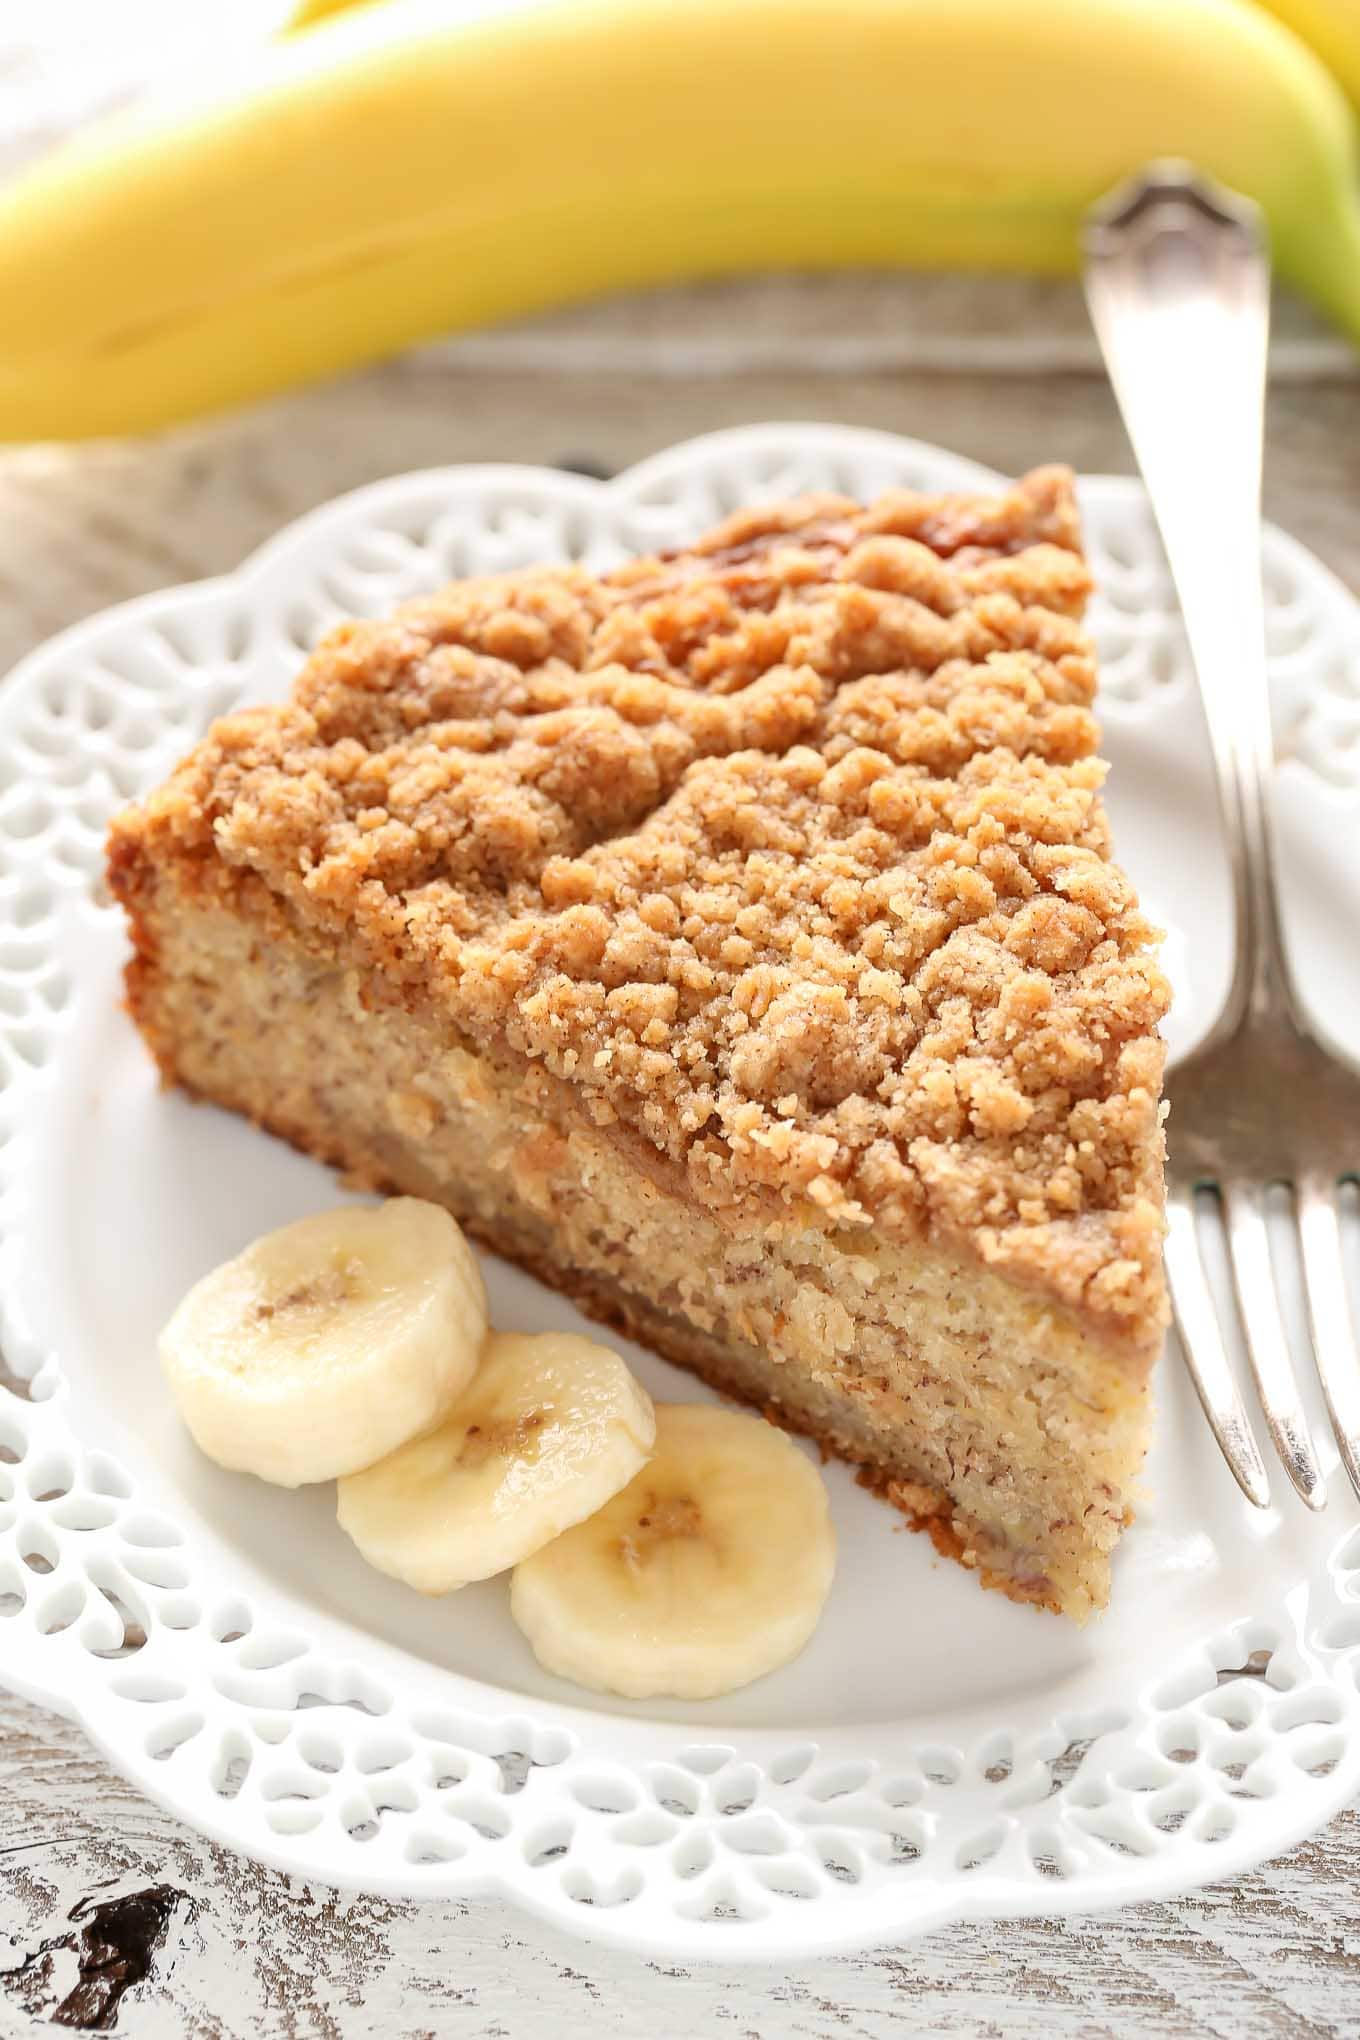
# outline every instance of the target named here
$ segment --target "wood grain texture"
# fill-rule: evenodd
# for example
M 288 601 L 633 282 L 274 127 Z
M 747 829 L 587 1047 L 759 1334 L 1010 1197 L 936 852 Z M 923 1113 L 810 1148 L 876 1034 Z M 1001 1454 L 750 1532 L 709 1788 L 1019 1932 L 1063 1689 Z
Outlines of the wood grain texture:
M 875 278 L 847 280 L 838 315 L 847 336 L 869 327 L 898 341 L 838 367 L 832 310 L 839 279 L 722 285 L 634 300 L 636 319 L 606 345 L 624 314 L 612 305 L 423 351 L 351 379 L 152 440 L 0 453 L 0 670 L 60 627 L 126 596 L 231 568 L 281 524 L 348 488 L 406 469 L 473 460 L 550 462 L 585 452 L 616 468 L 692 434 L 765 419 L 826 419 L 922 436 L 1010 472 L 1056 458 L 1088 471 L 1132 472 L 1132 460 L 1110 393 L 1075 323 L 1084 318 L 1075 287 L 1015 280 Z M 1277 380 L 1272 396 L 1266 510 L 1353 582 L 1360 578 L 1360 396 L 1327 342 L 1314 377 Z M 655 336 L 669 310 L 680 335 L 668 350 Z M 603 326 L 600 345 L 583 346 L 592 317 Z M 823 366 L 803 334 L 826 339 Z M 957 323 L 947 344 L 945 311 Z
M 299 1886 L 210 1846 L 134 1794 L 65 1721 L 0 1696 L 0 1973 L 0 2040 L 33 2035 L 121 1989 L 117 2030 L 141 2038 L 467 2034 L 521 2040 L 544 2034 L 747 2040 L 853 2040 L 899 2033 L 1032 2040 L 1332 2040 L 1360 2034 L 1360 1812 L 1253 1875 L 1179 1901 L 1103 1917 L 954 1929 L 907 1948 L 814 1963 L 797 1972 L 663 1966 L 593 1949 L 485 1903 L 402 1906 Z M 696 432 L 767 418 L 831 418 L 929 437 L 1008 471 L 1056 458 L 1088 470 L 1130 471 L 1130 456 L 1070 288 L 967 281 L 854 280 L 726 286 L 641 300 L 423 352 L 346 382 L 152 442 L 0 455 L 0 671 L 53 631 L 128 595 L 230 568 L 282 523 L 344 489 L 404 468 L 487 458 L 549 463 L 584 455 L 614 467 Z M 1360 442 L 1354 360 L 1290 311 L 1272 393 L 1267 509 L 1360 586 Z M 92 1907 L 166 1887 L 179 1899 L 114 1915 L 165 1929 L 145 1982 L 118 1971 L 119 1949 L 90 1952 Z M 102 1960 L 100 1997 L 71 1996 Z
M 303 1886 L 202 1842 L 129 1789 L 62 1719 L 0 1699 L 0 2035 L 1 2040 L 35 2033 L 9 1976 L 45 1940 L 60 1936 L 79 1901 L 169 1885 L 189 1895 L 176 1911 L 149 1981 L 127 1992 L 117 2028 L 139 2040 L 267 2035 L 343 2040 L 365 2033 L 396 2040 L 437 2032 L 522 2040 L 547 2033 L 612 2040 L 688 2040 L 703 2033 L 752 2040 L 845 2040 L 900 2033 L 1035 2040 L 1319 2040 L 1360 2032 L 1359 1813 L 1340 1818 L 1324 1842 L 1306 1844 L 1255 1874 L 1173 1904 L 1146 1905 L 1114 1915 L 949 1929 L 908 1948 L 819 1961 L 789 1972 L 719 1966 L 690 1968 L 599 1951 L 487 1903 L 392 1904 Z M 75 1978 L 70 1958 L 58 1984 Z

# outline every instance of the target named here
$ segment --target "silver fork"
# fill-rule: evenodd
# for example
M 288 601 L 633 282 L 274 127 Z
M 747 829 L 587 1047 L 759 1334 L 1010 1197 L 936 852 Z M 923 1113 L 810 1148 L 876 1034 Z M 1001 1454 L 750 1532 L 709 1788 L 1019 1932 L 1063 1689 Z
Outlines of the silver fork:
M 1360 1170 L 1360 1075 L 1329 1054 L 1311 1031 L 1281 942 L 1266 789 L 1273 762 L 1260 565 L 1260 502 L 1270 271 L 1256 207 L 1173 163 L 1156 166 L 1106 199 L 1087 222 L 1085 288 L 1095 328 L 1165 545 L 1202 694 L 1231 861 L 1237 940 L 1230 993 L 1210 1036 L 1170 1077 L 1167 1271 L 1181 1343 L 1208 1422 L 1243 1492 L 1260 1507 L 1270 1501 L 1266 1470 L 1235 1380 L 1202 1251 L 1208 1227 L 1222 1224 L 1236 1310 L 1266 1424 L 1291 1483 L 1310 1508 L 1325 1506 L 1325 1483 L 1302 1404 L 1267 1228 L 1267 1191 L 1286 1185 L 1296 1223 L 1311 1348 L 1342 1461 L 1360 1495 L 1360 1361 L 1344 1272 L 1339 1185 Z

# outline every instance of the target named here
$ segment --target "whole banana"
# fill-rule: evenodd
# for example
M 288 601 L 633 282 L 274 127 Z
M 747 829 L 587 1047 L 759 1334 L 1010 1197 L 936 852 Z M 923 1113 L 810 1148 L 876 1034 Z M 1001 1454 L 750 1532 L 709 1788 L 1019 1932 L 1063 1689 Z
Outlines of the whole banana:
M 1258 0 L 1260 4 L 1286 24 L 1313 49 L 1356 104 L 1360 106 L 1360 7 L 1355 0 Z M 351 6 L 377 4 L 377 0 L 296 0 L 285 26 L 293 32 Z M 457 9 L 462 0 L 444 0 L 450 10 Z
M 0 439 L 71 438 L 148 428 L 337 372 L 428 336 L 612 289 L 750 269 L 917 265 L 1066 271 L 1076 262 L 1078 221 L 1088 203 L 1150 157 L 1180 154 L 1263 203 L 1281 272 L 1360 338 L 1360 224 L 1352 117 L 1340 89 L 1302 42 L 1249 0 L 908 0 L 473 0 L 392 0 L 340 13 L 265 47 L 241 72 L 203 86 L 196 101 L 128 112 L 62 148 L 0 196 Z
M 1345 90 L 1354 104 L 1360 108 L 1360 4 L 1355 0 L 1261 0 L 1264 5 L 1311 47 Z

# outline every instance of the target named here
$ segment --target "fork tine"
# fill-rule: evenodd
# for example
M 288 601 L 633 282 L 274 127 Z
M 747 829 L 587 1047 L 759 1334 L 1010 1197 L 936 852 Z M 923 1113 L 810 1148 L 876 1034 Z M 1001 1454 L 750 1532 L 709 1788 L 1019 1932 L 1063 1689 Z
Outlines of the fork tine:
M 1315 1360 L 1342 1461 L 1355 1492 L 1360 1496 L 1360 1352 L 1346 1286 L 1336 1184 L 1316 1173 L 1299 1176 L 1296 1199 L 1308 1319 Z
M 1318 1511 L 1326 1506 L 1326 1492 L 1300 1398 L 1279 1303 L 1266 1222 L 1263 1185 L 1228 1180 L 1221 1191 L 1240 1320 L 1255 1381 L 1270 1433 L 1292 1485 L 1308 1506 Z
M 1192 1191 L 1175 1189 L 1168 1195 L 1168 1229 L 1164 1257 L 1178 1330 L 1189 1371 L 1211 1429 L 1226 1462 L 1245 1496 L 1258 1507 L 1268 1507 L 1270 1496 L 1266 1470 L 1233 1375 L 1200 1252 Z

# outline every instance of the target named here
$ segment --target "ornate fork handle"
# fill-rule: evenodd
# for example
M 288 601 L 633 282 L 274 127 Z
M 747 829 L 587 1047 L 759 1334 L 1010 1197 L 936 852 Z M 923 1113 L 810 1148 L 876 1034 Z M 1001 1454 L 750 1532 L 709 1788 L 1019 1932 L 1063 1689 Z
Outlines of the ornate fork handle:
M 1294 1215 L 1312 1351 L 1343 1464 L 1360 1494 L 1360 1364 L 1348 1307 L 1338 1183 L 1356 1172 L 1360 1094 L 1355 1072 L 1316 1043 L 1307 1024 L 1281 941 L 1267 799 L 1272 753 L 1260 563 L 1260 504 L 1268 319 L 1268 261 L 1255 209 L 1175 163 L 1155 167 L 1097 210 L 1088 233 L 1087 291 L 1097 332 L 1170 560 L 1207 718 L 1233 872 L 1236 938 L 1230 994 L 1211 1034 L 1168 1079 L 1172 1108 L 1166 1265 L 1186 1362 L 1214 1434 L 1244 1494 L 1264 1506 L 1269 1488 L 1224 1338 L 1235 1317 L 1270 1434 L 1293 1487 L 1309 1507 L 1323 1507 L 1327 1490 L 1298 1379 L 1270 1240 L 1268 1190 L 1285 1185 Z M 1222 1312 L 1203 1252 L 1210 1233 L 1226 1244 L 1231 1301 Z
M 1260 506 L 1270 270 L 1257 208 L 1170 162 L 1116 192 L 1092 217 L 1087 232 L 1087 295 L 1093 319 L 1169 559 L 1204 702 L 1231 862 L 1237 934 L 1231 991 L 1210 1038 L 1227 1038 L 1249 1012 L 1297 1018 L 1299 1007 L 1280 934 L 1267 803 L 1273 757 L 1260 564 Z

